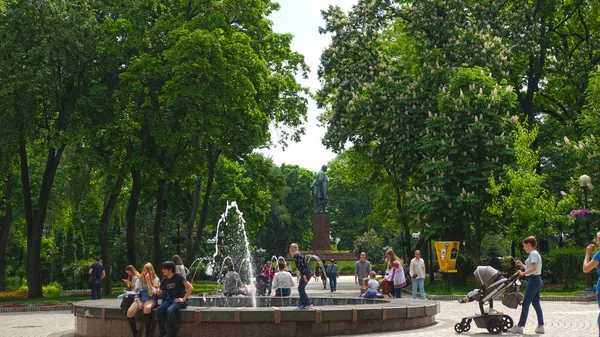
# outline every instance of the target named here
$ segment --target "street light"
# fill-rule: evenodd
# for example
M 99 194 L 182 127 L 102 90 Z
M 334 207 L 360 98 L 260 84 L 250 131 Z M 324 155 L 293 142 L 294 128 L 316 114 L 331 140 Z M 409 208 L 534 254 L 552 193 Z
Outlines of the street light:
M 579 177 L 579 184 L 582 189 L 584 194 L 584 198 L 585 210 L 589 210 L 588 201 L 588 190 L 592 188 L 591 179 L 589 176 L 585 174 Z M 587 282 L 586 291 L 593 291 L 595 290 L 593 282 L 593 276 L 591 272 L 588 272 L 586 276 Z M 585 220 L 586 228 L 586 236 L 587 244 L 591 243 L 592 238 L 591 235 L 589 220 Z M 585 212 L 583 216 L 585 219 Z

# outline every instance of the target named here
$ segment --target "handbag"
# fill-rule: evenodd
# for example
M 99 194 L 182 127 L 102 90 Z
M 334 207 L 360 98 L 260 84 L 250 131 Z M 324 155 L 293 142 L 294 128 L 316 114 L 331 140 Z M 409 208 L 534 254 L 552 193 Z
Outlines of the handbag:
M 95 276 L 91 275 L 88 278 L 88 283 L 90 286 L 90 287 L 95 284 L 96 278 Z
M 126 315 L 128 310 L 131 305 L 135 300 L 134 295 L 126 295 L 123 299 L 120 306 L 120 311 L 121 315 L 125 316 Z
M 384 280 L 381 284 L 381 293 L 384 294 L 392 294 L 393 292 L 393 282 L 386 280 Z

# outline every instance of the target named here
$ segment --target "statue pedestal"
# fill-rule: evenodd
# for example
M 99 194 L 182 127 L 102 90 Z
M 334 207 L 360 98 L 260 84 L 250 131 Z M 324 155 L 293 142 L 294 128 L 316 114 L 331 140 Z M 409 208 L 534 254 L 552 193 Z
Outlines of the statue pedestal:
M 312 251 L 331 251 L 330 234 L 330 217 L 328 213 L 315 213 L 313 216 L 313 238 Z

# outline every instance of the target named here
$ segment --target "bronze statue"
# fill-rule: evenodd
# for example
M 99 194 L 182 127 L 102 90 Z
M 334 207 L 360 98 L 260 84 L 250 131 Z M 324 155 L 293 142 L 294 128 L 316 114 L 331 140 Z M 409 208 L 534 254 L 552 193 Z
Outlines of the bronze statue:
M 327 213 L 326 209 L 328 197 L 328 179 L 325 173 L 327 170 L 327 166 L 323 165 L 321 169 L 318 173 L 316 179 L 312 185 L 312 193 L 314 201 L 314 213 Z

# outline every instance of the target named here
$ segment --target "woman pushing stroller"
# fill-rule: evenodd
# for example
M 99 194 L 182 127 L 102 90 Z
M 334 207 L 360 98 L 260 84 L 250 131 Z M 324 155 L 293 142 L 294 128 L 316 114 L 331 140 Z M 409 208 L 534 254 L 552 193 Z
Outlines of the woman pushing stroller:
M 520 267 L 525 269 L 524 271 L 520 270 L 517 272 L 519 277 L 526 276 L 527 284 L 523 301 L 521 315 L 518 324 L 509 329 L 508 332 L 519 334 L 523 334 L 523 329 L 526 323 L 530 305 L 533 305 L 538 319 L 538 324 L 535 330 L 535 334 L 544 334 L 544 322 L 542 309 L 540 303 L 540 292 L 542 285 L 542 280 L 541 276 L 542 268 L 542 259 L 537 249 L 537 241 L 534 236 L 529 236 L 522 241 L 523 249 L 529 255 L 524 265 L 519 259 L 514 262 Z

